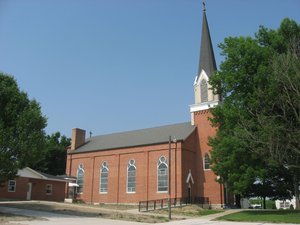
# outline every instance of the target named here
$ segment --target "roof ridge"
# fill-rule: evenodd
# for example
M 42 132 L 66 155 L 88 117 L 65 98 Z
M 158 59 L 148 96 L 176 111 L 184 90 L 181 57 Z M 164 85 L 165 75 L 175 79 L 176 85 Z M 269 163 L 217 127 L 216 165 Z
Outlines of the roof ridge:
M 72 151 L 69 151 L 69 154 L 73 154 L 85 152 L 107 150 L 124 148 L 150 145 L 166 143 L 169 141 L 169 136 L 175 137 L 179 141 L 183 141 L 197 128 L 189 122 L 184 122 L 182 123 L 170 124 L 166 125 L 148 128 L 129 131 L 115 133 L 103 135 L 95 136 L 86 140 L 85 144 Z
M 140 132 L 138 131 L 153 129 L 166 127 L 171 126 L 173 126 L 187 124 L 191 124 L 191 122 L 187 121 L 188 122 L 184 122 L 172 124 L 161 125 L 153 127 L 143 128 L 131 130 L 121 131 L 114 132 L 112 133 L 102 134 L 94 136 L 93 136 L 90 138 L 85 139 L 88 140 L 94 139 L 98 137 L 106 136 L 110 135 L 126 133 L 135 132 Z

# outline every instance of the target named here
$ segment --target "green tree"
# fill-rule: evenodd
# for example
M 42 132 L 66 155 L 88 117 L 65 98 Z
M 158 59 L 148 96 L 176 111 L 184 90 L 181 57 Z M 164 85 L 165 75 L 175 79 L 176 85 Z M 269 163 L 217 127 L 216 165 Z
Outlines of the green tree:
M 71 145 L 71 139 L 63 135 L 61 136 L 60 132 L 57 132 L 49 136 L 48 134 L 46 137 L 45 154 L 44 154 L 39 162 L 33 166 L 33 168 L 42 172 L 54 175 L 60 175 L 65 174 L 66 166 L 66 162 L 67 152 L 66 148 Z
M 272 74 L 267 87 L 256 88 L 258 93 L 264 93 L 268 100 L 259 105 L 257 103 L 255 108 L 250 108 L 251 118 L 246 121 L 242 121 L 241 124 L 244 128 L 242 135 L 247 139 L 253 143 L 253 147 L 256 146 L 255 153 L 263 154 L 271 159 L 284 166 L 288 169 L 289 173 L 293 175 L 293 191 L 296 197 L 297 208 L 299 208 L 300 164 L 300 64 L 299 51 L 297 55 L 296 48 L 290 48 L 287 53 L 275 54 L 271 62 Z
M 286 54 L 277 55 L 273 60 L 272 63 L 274 74 L 274 79 L 272 83 L 274 90 L 281 91 L 281 95 L 276 98 L 275 105 L 279 112 L 280 117 L 275 117 L 271 114 L 267 114 L 270 119 L 270 122 L 275 122 L 278 129 L 282 133 L 277 135 L 275 140 L 282 140 L 275 142 L 275 145 L 268 149 L 276 160 L 287 166 L 293 175 L 294 192 L 296 197 L 296 208 L 300 210 L 300 202 L 299 197 L 300 193 L 299 189 L 300 185 L 300 37 L 292 46 L 290 51 Z
M 211 139 L 210 143 L 213 148 L 212 159 L 215 164 L 212 169 L 222 177 L 224 182 L 227 182 L 236 193 L 247 194 L 254 191 L 259 195 L 261 194 L 253 184 L 267 185 L 271 187 L 268 193 L 262 193 L 270 197 L 275 196 L 279 197 L 280 190 L 284 189 L 277 183 L 280 179 L 288 185 L 286 190 L 292 190 L 293 194 L 299 197 L 298 187 L 299 183 L 299 143 L 300 137 L 299 100 L 300 80 L 299 71 L 299 57 L 300 27 L 294 20 L 284 19 L 278 30 L 270 30 L 261 26 L 255 37 L 226 38 L 223 44 L 219 44 L 226 59 L 220 66 L 220 71 L 210 80 L 215 91 L 222 96 L 224 100 L 222 104 L 212 111 L 214 116 L 211 120 L 214 125 L 219 127 L 216 137 Z M 285 171 L 280 178 L 273 171 Z M 289 177 L 293 175 L 293 183 Z M 275 186 L 278 190 L 274 192 Z M 297 202 L 299 208 L 299 198 Z
M 18 169 L 25 167 L 38 161 L 39 158 L 44 147 L 45 137 L 44 129 L 46 126 L 46 118 L 42 115 L 40 105 L 34 100 L 29 100 L 27 94 L 19 89 L 17 83 L 13 77 L 0 72 L 0 166 L 0 183 L 12 178 L 16 175 Z

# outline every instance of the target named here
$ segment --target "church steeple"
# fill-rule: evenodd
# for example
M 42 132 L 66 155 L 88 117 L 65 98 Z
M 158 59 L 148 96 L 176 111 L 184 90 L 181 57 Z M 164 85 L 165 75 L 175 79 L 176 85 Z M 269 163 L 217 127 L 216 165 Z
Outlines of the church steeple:
M 192 125 L 194 120 L 194 113 L 202 110 L 206 110 L 217 105 L 219 102 L 219 96 L 214 94 L 208 81 L 210 78 L 217 70 L 215 58 L 213 48 L 208 25 L 206 13 L 205 3 L 203 1 L 203 14 L 202 29 L 201 38 L 200 55 L 198 71 L 194 82 L 195 104 L 190 106 L 190 111 L 192 115 Z
M 203 17 L 202 28 L 201 39 L 200 56 L 198 72 L 198 77 L 203 69 L 205 71 L 207 76 L 209 77 L 217 70 L 214 53 L 211 39 L 207 20 L 206 13 L 205 3 L 203 1 Z

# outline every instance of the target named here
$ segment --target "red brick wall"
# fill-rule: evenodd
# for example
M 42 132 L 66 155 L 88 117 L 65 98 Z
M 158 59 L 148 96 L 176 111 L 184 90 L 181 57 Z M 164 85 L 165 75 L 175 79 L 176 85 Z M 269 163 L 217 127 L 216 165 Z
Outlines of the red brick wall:
M 192 194 L 191 192 L 192 197 L 198 197 L 197 192 L 198 187 L 197 176 L 196 163 L 197 149 L 196 142 L 198 137 L 197 132 L 193 132 L 193 134 L 185 140 L 182 151 L 182 196 L 184 197 L 188 197 L 188 183 L 186 183 L 189 172 L 190 169 L 194 180 L 194 184 L 191 183 L 193 182 L 190 182 L 192 190 Z
M 67 166 L 66 170 L 68 175 L 75 176 L 77 175 L 77 169 L 79 164 L 83 164 L 85 172 L 84 183 L 84 190 L 82 195 L 77 196 L 85 202 L 102 203 L 137 203 L 143 200 L 159 199 L 168 197 L 168 193 L 157 193 L 157 163 L 159 158 L 163 155 L 168 159 L 168 142 L 167 144 L 163 144 L 148 146 L 134 147 L 130 148 L 101 151 L 86 153 L 68 155 Z M 181 155 L 181 143 L 172 143 L 171 164 L 171 191 L 172 197 L 182 197 L 182 180 L 181 175 L 182 171 L 181 164 L 182 160 Z M 129 159 L 134 159 L 136 163 L 136 193 L 127 193 L 126 183 L 127 181 L 127 167 Z M 99 193 L 100 179 L 100 167 L 103 161 L 106 161 L 109 169 L 108 182 L 108 193 L 105 194 Z
M 14 192 L 8 192 L 8 182 L 5 182 L 0 188 L 0 198 L 8 199 L 25 200 L 26 200 L 28 178 L 24 178 L 21 177 L 13 179 L 16 181 L 16 191 Z
M 65 182 L 53 181 L 48 180 L 32 179 L 30 177 L 29 182 L 33 183 L 32 184 L 32 192 L 31 199 L 34 200 L 56 201 L 60 202 L 64 201 L 65 195 L 65 188 L 66 184 Z M 48 184 L 52 184 L 52 194 L 46 194 L 46 185 Z
M 200 142 L 195 145 L 199 148 L 197 151 L 197 172 L 198 178 L 197 176 L 198 184 L 198 196 L 208 197 L 211 204 L 223 204 L 223 190 L 220 185 L 216 180 L 217 176 L 213 172 L 212 170 L 204 170 L 203 160 L 206 152 L 210 155 L 211 148 L 208 144 L 208 138 L 216 135 L 216 128 L 212 127 L 210 122 L 207 118 L 212 116 L 208 109 L 203 111 L 199 111 L 194 113 L 195 124 L 197 127 L 198 138 L 196 141 Z
M 32 183 L 32 187 L 31 198 L 33 200 L 37 200 L 58 201 L 64 201 L 65 195 L 65 188 L 66 182 L 51 181 L 36 179 L 26 178 L 22 177 L 18 177 L 14 179 L 16 182 L 16 191 L 14 192 L 8 192 L 8 182 L 5 183 L 3 187 L 0 188 L 0 198 L 13 199 L 22 200 L 26 200 L 27 194 L 27 185 L 28 183 Z M 48 184 L 52 184 L 52 194 L 47 196 L 46 191 L 46 185 Z

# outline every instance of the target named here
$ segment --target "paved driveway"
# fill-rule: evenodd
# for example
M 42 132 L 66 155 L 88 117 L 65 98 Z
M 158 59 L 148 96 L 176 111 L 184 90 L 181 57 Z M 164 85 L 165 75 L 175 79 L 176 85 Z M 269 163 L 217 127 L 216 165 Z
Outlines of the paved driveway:
M 21 225 L 102 225 L 100 224 L 107 225 L 149 225 L 149 223 L 142 223 L 125 221 L 97 218 L 85 217 L 73 216 L 61 214 L 40 211 L 20 209 L 0 206 L 0 212 L 9 213 L 28 216 L 33 216 L 44 220 L 22 221 L 16 222 Z M 238 222 L 229 222 L 211 221 L 211 220 L 218 215 L 215 215 L 204 216 L 204 217 L 175 221 L 164 223 L 158 223 L 154 225 L 275 225 L 271 223 L 266 223 L 256 222 L 252 223 Z M 284 225 L 280 224 L 276 223 L 276 225 Z

